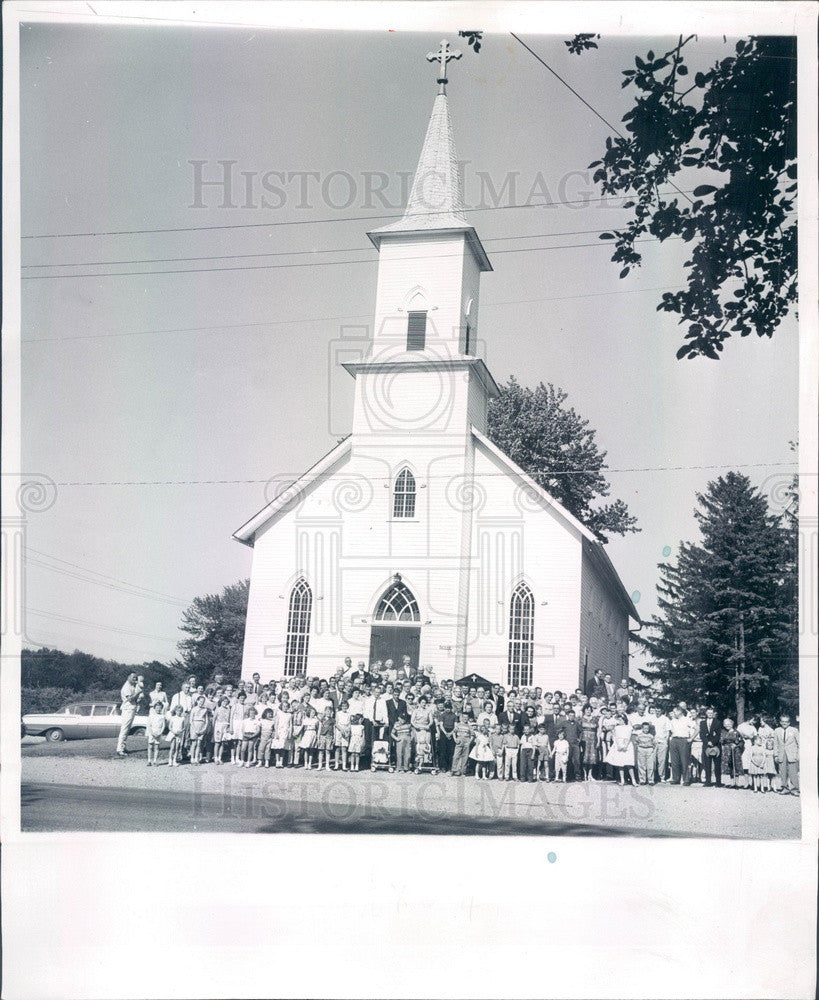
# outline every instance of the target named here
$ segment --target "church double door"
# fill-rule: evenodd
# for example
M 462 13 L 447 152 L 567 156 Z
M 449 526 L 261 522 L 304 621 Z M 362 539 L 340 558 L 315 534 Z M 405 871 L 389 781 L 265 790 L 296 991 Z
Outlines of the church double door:
M 374 625 L 371 630 L 370 665 L 378 660 L 384 661 L 392 659 L 397 668 L 402 662 L 403 656 L 408 656 L 412 665 L 418 668 L 419 664 L 420 638 L 420 627 L 406 626 Z

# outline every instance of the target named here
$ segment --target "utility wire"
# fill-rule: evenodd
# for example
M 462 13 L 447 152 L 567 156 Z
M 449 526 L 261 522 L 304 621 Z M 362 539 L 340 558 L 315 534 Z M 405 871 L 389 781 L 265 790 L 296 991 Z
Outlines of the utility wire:
M 21 343 L 41 343 L 75 341 L 95 339 L 111 339 L 133 336 L 160 335 L 176 333 L 201 332 L 311 323 L 357 319 L 364 317 L 372 317 L 372 312 L 358 314 L 349 314 L 342 316 L 299 318 L 251 323 L 231 324 L 185 328 L 174 328 L 162 330 L 130 331 L 111 334 L 84 335 L 69 337 L 21 338 Z M 628 289 L 614 289 L 602 292 L 554 296 L 529 299 L 508 300 L 483 303 L 482 309 L 511 305 L 530 304 L 553 301 L 569 300 L 660 291 L 671 291 L 686 287 L 686 285 Z
M 364 259 L 331 261 L 312 261 L 304 263 L 245 265 L 233 267 L 214 267 L 117 272 L 85 272 L 77 274 L 51 274 L 23 275 L 22 280 L 70 279 L 75 278 L 158 275 L 167 275 L 260 270 L 331 266 L 344 266 L 356 264 L 378 264 L 378 257 Z M 605 241 L 591 243 L 547 246 L 543 247 L 519 247 L 496 250 L 492 254 L 519 253 L 608 246 Z M 438 260 L 462 256 L 458 254 L 446 254 L 434 255 L 426 254 L 418 257 L 403 257 L 401 261 L 424 260 Z M 652 237 L 633 241 L 634 243 L 663 242 Z M 665 240 L 679 240 L 683 237 L 669 237 Z
M 696 471 L 727 469 L 782 467 L 797 465 L 795 461 L 776 462 L 726 463 L 707 465 L 690 465 L 618 468 L 602 467 L 598 470 L 582 469 L 556 470 L 526 473 L 530 478 L 535 479 L 559 476 L 659 472 Z M 66 481 L 53 483 L 60 487 L 136 486 L 227 485 L 254 485 L 271 483 L 276 477 L 268 477 L 261 479 L 156 480 L 102 481 Z M 392 476 L 367 476 L 334 475 L 325 477 L 324 481 L 338 481 L 353 486 L 360 485 L 362 478 L 367 482 L 392 482 Z M 457 481 L 460 477 L 456 475 L 433 474 L 421 477 L 423 482 L 431 480 L 446 480 Z M 507 472 L 475 474 L 477 480 L 492 478 L 508 478 Z M 296 484 L 299 479 L 294 479 L 284 490 Z
M 373 246 L 322 248 L 317 249 L 201 256 L 136 259 L 28 264 L 23 264 L 22 268 L 103 266 L 191 261 L 202 261 L 267 257 L 312 255 L 330 253 L 363 252 L 376 252 Z M 602 229 L 586 229 L 581 230 L 499 237 L 484 239 L 483 243 L 491 243 L 503 241 L 515 241 L 540 238 L 550 238 L 559 236 L 597 234 L 608 230 Z
M 20 239 L 52 239 L 63 238 L 132 235 L 142 235 L 217 230 L 260 228 L 268 228 L 293 225 L 304 225 L 360 221 L 376 221 L 403 217 L 401 211 L 385 215 L 350 216 L 273 221 L 269 222 L 194 226 L 150 229 L 41 234 L 23 234 Z M 498 210 L 533 208 L 540 208 L 616 200 L 632 197 L 632 195 L 619 195 L 549 201 L 528 202 L 503 205 L 493 205 L 462 209 L 465 213 L 482 212 Z M 440 210 L 413 213 L 413 217 L 436 216 L 442 214 Z
M 79 624 L 91 627 L 103 629 L 126 635 L 131 635 L 160 641 L 177 643 L 179 638 L 162 637 L 137 631 L 84 620 L 65 615 L 44 611 L 29 607 L 25 608 L 26 613 L 73 624 Z
M 81 567 L 42 553 L 48 559 L 66 563 L 65 567 L 53 565 L 28 554 L 37 551 L 26 545 L 24 556 L 26 565 L 33 565 L 48 569 L 54 572 L 108 589 L 119 591 L 126 594 L 178 606 L 187 606 L 188 602 L 140 587 L 97 572 L 85 567 Z
M 510 32 L 511 36 L 528 51 L 598 118 L 621 138 L 628 141 L 621 131 L 608 121 L 584 98 L 564 79 L 518 36 L 514 33 Z M 687 194 L 674 184 L 671 180 L 665 181 L 676 191 L 688 200 L 690 204 L 694 204 Z

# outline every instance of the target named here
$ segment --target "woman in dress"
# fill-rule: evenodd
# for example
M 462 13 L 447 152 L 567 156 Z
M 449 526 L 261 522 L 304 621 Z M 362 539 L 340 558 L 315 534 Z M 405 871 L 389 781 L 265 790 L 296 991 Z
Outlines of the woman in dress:
M 597 762 L 598 732 L 598 720 L 594 717 L 592 707 L 586 704 L 581 721 L 581 735 L 583 754 L 583 764 L 585 781 L 595 780 L 592 774 L 593 769 Z
M 627 772 L 631 785 L 637 785 L 634 772 L 635 762 L 635 756 L 634 745 L 632 741 L 632 727 L 624 713 L 619 713 L 615 718 L 615 725 L 613 731 L 613 741 L 604 761 L 616 769 L 618 780 L 621 785 L 625 784 L 624 778 Z
M 283 767 L 293 749 L 293 717 L 288 692 L 284 689 L 280 696 L 280 703 L 274 714 L 274 727 L 272 747 L 276 757 L 276 767 Z
M 735 728 L 732 718 L 725 718 L 723 725 L 723 730 L 720 737 L 721 747 L 721 763 L 723 783 L 726 787 L 737 788 L 743 773 L 742 759 L 743 747 L 743 742 L 742 738 Z
M 743 741 L 743 746 L 741 759 L 742 773 L 744 777 L 744 786 L 750 789 L 752 786 L 752 782 L 750 768 L 750 758 L 754 741 L 757 735 L 757 728 L 751 720 L 736 725 L 736 730 Z
M 607 760 L 609 752 L 613 745 L 613 736 L 614 730 L 617 724 L 617 720 L 613 715 L 611 709 L 607 706 L 601 707 L 601 714 L 599 722 L 599 742 L 601 765 L 601 770 L 606 773 L 601 773 L 601 777 L 607 778 L 611 777 L 611 765 L 609 765 Z
M 237 695 L 235 702 L 231 705 L 230 722 L 231 763 L 238 765 L 240 762 L 240 752 L 243 735 L 243 725 L 246 713 L 245 709 L 246 695 L 242 688 Z

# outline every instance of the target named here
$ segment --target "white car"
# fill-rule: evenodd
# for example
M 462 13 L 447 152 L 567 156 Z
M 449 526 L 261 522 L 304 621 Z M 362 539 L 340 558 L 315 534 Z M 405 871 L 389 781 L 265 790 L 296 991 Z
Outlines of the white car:
M 121 724 L 120 704 L 111 702 L 85 702 L 67 705 L 53 713 L 32 713 L 24 715 L 22 719 L 22 735 L 37 736 L 43 735 L 50 741 L 71 740 L 118 736 Z M 130 735 L 144 735 L 148 721 L 146 715 L 136 715 L 130 731 Z

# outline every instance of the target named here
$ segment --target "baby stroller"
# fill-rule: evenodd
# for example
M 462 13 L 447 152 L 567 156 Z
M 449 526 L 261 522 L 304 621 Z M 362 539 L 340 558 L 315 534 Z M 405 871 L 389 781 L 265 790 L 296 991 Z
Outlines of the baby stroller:
M 395 769 L 390 760 L 390 748 L 388 740 L 384 738 L 385 736 L 385 727 L 379 727 L 377 735 L 374 733 L 371 755 L 371 771 L 374 772 L 378 770 L 388 770 L 391 774 Z
M 415 774 L 425 773 L 438 774 L 438 768 L 434 759 L 430 733 L 426 731 L 417 731 L 416 735 L 415 758 Z

